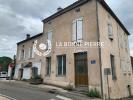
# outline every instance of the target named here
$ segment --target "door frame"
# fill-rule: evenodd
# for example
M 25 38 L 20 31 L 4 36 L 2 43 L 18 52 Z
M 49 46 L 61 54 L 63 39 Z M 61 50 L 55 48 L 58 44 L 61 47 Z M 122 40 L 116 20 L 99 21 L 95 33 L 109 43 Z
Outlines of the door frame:
M 89 86 L 89 76 L 88 71 L 89 73 L 88 68 L 88 52 L 86 51 L 82 51 L 84 52 L 78 52 L 74 53 L 74 83 L 75 87 L 80 87 L 80 85 L 77 85 L 76 84 L 76 63 L 75 54 L 82 53 L 86 53 L 86 57 L 87 55 L 86 59 L 87 65 L 86 63 L 87 67 L 87 78 L 88 84 L 86 85 L 84 85 L 85 86 L 89 87 L 87 86 Z M 82 87 L 83 85 L 82 86 L 81 84 Z

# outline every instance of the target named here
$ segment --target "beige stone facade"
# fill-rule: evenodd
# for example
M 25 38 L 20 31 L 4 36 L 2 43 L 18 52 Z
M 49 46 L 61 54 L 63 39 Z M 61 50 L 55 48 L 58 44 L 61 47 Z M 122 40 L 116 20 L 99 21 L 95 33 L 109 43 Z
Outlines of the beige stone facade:
M 76 64 L 77 66 L 75 55 L 81 52 L 86 52 L 87 56 L 85 62 L 87 67 L 87 87 L 90 89 L 98 88 L 96 89 L 102 94 L 103 92 L 103 98 L 107 98 L 109 97 L 113 99 L 126 97 L 133 94 L 132 72 L 129 49 L 128 38 L 128 32 L 118 19 L 106 4 L 103 0 L 79 0 L 79 1 L 49 17 L 49 18 L 43 20 L 44 25 L 43 30 L 44 30 L 42 35 L 30 39 L 18 44 L 17 49 L 17 65 L 27 62 L 41 62 L 41 76 L 43 79 L 44 83 L 60 86 L 66 86 L 71 85 L 75 88 L 77 87 L 77 83 L 76 78 L 79 76 L 76 76 Z M 56 43 L 62 42 L 60 43 L 69 42 L 73 42 L 73 23 L 79 19 L 82 20 L 82 39 L 77 43 L 86 42 L 104 42 L 104 47 L 98 48 L 100 47 L 83 47 L 79 48 L 75 47 L 58 47 Z M 48 32 L 52 32 L 51 40 L 52 46 L 51 53 L 46 56 L 39 56 L 35 53 L 33 58 L 25 57 L 23 60 L 18 58 L 22 49 L 27 50 L 25 55 L 28 56 L 28 48 L 33 46 L 33 41 L 38 40 L 38 44 L 45 43 L 48 38 Z M 59 55 L 65 55 L 66 62 L 65 65 L 66 69 L 65 70 L 65 74 L 59 75 L 58 65 L 59 65 L 58 61 Z M 47 76 L 47 58 L 50 57 L 51 65 L 50 72 Z M 111 73 L 108 77 L 108 82 L 107 79 L 107 75 L 105 75 L 105 71 L 106 67 L 110 69 Z M 111 64 L 111 55 L 113 55 L 113 61 Z M 109 32 L 113 33 L 109 36 Z M 112 76 L 115 75 L 115 78 Z M 82 77 L 81 80 L 82 82 Z

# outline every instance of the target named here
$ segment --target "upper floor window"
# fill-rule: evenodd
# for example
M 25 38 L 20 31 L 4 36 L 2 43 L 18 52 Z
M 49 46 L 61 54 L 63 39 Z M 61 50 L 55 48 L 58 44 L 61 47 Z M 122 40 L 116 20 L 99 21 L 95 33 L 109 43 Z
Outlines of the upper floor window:
M 18 59 L 21 60 L 21 55 L 22 51 L 20 50 L 18 53 Z
M 22 54 L 21 58 L 24 60 L 26 55 L 25 54 L 25 50 L 22 50 L 21 53 Z
M 74 41 L 78 41 L 76 42 L 83 40 L 83 18 L 80 18 L 73 21 L 72 29 L 73 33 L 72 32 L 73 36 L 72 34 L 72 40 Z
M 29 57 L 27 58 L 34 58 L 34 50 L 33 46 L 29 48 Z
M 57 64 L 57 72 L 58 70 L 57 74 L 58 73 L 57 75 L 66 75 L 66 55 L 59 55 L 58 57 L 57 55 L 57 60 L 58 64 L 57 62 L 58 66 Z
M 51 41 L 52 41 L 52 31 L 49 31 L 47 34 L 47 39 Z
M 109 39 L 113 40 L 113 31 L 112 20 L 110 15 L 108 15 L 108 35 Z
M 109 36 L 113 36 L 113 31 L 112 24 L 110 23 L 108 23 L 108 34 Z

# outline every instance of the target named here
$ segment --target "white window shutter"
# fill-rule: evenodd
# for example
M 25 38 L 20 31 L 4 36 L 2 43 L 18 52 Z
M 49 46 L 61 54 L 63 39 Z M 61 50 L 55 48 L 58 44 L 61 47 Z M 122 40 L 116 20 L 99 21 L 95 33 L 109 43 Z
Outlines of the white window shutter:
M 72 25 L 73 23 L 72 28 L 72 41 L 76 41 L 76 21 L 73 21 Z
M 78 41 L 83 39 L 83 18 L 79 18 L 78 20 L 77 18 L 77 39 Z
M 31 48 L 29 48 L 28 53 L 28 58 L 32 57 L 31 56 Z
M 21 60 L 21 51 L 20 49 L 18 56 L 19 56 L 19 60 Z
M 82 40 L 83 38 L 83 20 L 82 19 L 78 19 L 77 22 L 77 40 Z
M 31 54 L 33 55 L 31 55 L 33 59 L 34 57 L 34 47 L 32 45 L 32 51 L 31 49 L 32 53 Z
M 52 41 L 52 31 L 51 31 L 47 33 L 48 35 L 48 40 Z
M 23 58 L 25 59 L 26 58 L 25 49 L 24 51 Z
M 113 35 L 113 31 L 112 24 L 108 24 L 108 32 L 109 36 L 112 36 Z

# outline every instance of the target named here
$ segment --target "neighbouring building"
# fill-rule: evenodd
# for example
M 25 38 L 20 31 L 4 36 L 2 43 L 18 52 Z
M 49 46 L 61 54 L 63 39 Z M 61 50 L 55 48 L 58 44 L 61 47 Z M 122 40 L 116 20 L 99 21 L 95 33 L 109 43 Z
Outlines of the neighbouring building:
M 71 5 L 63 9 L 59 8 L 57 12 L 49 17 L 43 20 L 43 33 L 42 33 L 18 43 L 17 46 L 17 64 L 15 77 L 18 78 L 29 79 L 31 76 L 30 68 L 34 66 L 39 66 L 40 74 L 43 79 L 44 83 L 56 85 L 61 86 L 66 86 L 71 85 L 75 88 L 82 87 L 88 87 L 88 89 L 97 89 L 101 94 L 103 98 L 108 98 L 117 99 L 133 95 L 133 77 L 130 56 L 130 52 L 129 48 L 128 37 L 130 34 L 118 18 L 106 3 L 104 0 L 79 0 Z M 32 49 L 34 41 L 37 40 L 41 43 L 46 43 L 47 39 L 51 41 L 51 45 L 52 47 L 51 51 L 48 55 L 44 56 L 40 56 L 33 52 Z M 77 46 L 82 44 L 83 42 L 87 45 L 89 44 L 86 42 L 96 42 L 96 46 L 99 42 L 104 43 L 104 47 L 100 47 L 98 44 L 98 47 L 83 47 Z M 65 46 L 69 44 L 69 43 L 73 43 L 72 47 L 68 46 Z M 31 66 L 26 66 L 29 62 L 32 63 Z M 20 71 L 23 69 L 23 74 L 17 74 L 22 72 Z M 31 55 L 29 55 L 33 53 L 34 57 Z
M 43 37 L 42 39 L 43 33 L 41 33 L 36 35 L 32 37 L 29 36 L 31 35 L 27 34 L 26 39 L 18 43 L 17 44 L 17 54 L 16 65 L 14 78 L 17 79 L 21 80 L 30 79 L 32 75 L 32 68 L 35 67 L 37 68 L 37 74 L 41 76 L 41 71 L 43 70 L 41 70 L 43 62 L 42 64 L 42 57 L 38 56 L 35 55 L 33 49 L 33 45 L 35 40 L 36 40 L 40 41 L 38 43 L 44 42 L 43 41 Z

